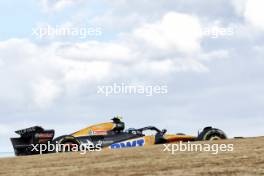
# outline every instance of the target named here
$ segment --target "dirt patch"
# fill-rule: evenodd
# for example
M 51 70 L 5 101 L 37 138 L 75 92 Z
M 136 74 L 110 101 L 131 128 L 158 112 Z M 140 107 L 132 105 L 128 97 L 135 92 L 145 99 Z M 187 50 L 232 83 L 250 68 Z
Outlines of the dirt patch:
M 264 175 L 264 137 L 259 137 L 255 138 L 237 139 L 209 142 L 212 143 L 219 143 L 234 144 L 234 152 L 221 152 L 216 155 L 206 152 L 177 152 L 173 155 L 167 152 L 163 152 L 164 146 L 160 145 L 139 148 L 115 150 L 107 150 L 99 152 L 88 153 L 84 155 L 80 155 L 79 153 L 66 153 L 30 156 L 21 157 L 5 158 L 0 159 L 1 166 L 0 169 L 0 175 L 13 176 L 62 176 L 83 175 L 87 176 L 91 175 L 98 176 L 104 175 L 111 176 L 115 176 L 160 175 L 191 175 L 218 176 L 235 175 L 239 176 L 258 175 Z

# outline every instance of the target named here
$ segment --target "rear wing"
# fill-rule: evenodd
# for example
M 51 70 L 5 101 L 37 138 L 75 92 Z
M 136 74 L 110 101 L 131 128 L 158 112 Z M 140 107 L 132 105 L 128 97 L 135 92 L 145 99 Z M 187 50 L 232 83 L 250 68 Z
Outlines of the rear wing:
M 24 155 L 35 154 L 31 152 L 32 146 L 32 145 L 39 144 L 45 144 L 52 141 L 54 137 L 55 133 L 55 130 L 46 130 L 43 128 L 39 126 L 34 126 L 32 127 L 23 129 L 15 131 L 16 135 L 17 134 L 21 136 L 16 138 L 11 138 L 11 140 L 15 153 L 15 155 Z
M 21 136 L 22 137 L 27 137 L 31 136 L 36 133 L 39 133 L 45 131 L 42 127 L 38 126 L 34 126 L 34 127 L 27 128 L 15 131 L 15 133 Z

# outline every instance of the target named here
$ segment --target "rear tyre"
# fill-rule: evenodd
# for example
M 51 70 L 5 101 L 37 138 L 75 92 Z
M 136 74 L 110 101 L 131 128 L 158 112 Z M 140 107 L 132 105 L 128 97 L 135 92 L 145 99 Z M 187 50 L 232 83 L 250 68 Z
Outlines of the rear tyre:
M 56 143 L 58 147 L 57 148 L 57 152 L 66 152 L 79 151 L 80 143 L 75 137 L 67 135 L 68 136 L 62 136 L 54 140 L 54 143 Z
M 216 128 L 209 127 L 205 127 L 201 133 L 200 132 L 197 138 L 197 140 L 216 140 L 227 139 L 227 137 L 225 133 L 221 130 Z

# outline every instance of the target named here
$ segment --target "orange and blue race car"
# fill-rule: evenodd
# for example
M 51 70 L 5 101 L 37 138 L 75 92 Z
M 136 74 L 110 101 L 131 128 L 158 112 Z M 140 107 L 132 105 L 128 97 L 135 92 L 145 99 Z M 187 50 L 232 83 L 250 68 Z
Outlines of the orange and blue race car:
M 184 142 L 190 141 L 213 140 L 226 139 L 227 137 L 225 133 L 221 130 L 216 128 L 209 127 L 205 127 L 197 136 L 186 135 L 182 133 L 174 134 L 167 134 L 165 129 L 161 130 L 153 126 L 149 126 L 141 128 L 130 128 L 125 131 L 125 124 L 120 117 L 113 117 L 112 122 L 102 123 L 90 126 L 68 135 L 60 136 L 54 139 L 55 131 L 53 130 L 46 130 L 39 126 L 36 126 L 16 131 L 16 133 L 21 136 L 17 138 L 10 138 L 16 155 L 25 155 L 40 154 L 32 149 L 33 147 L 37 147 L 41 144 L 46 144 L 50 143 L 64 145 L 71 145 L 79 146 L 85 144 L 92 144 L 96 147 L 98 143 L 104 149 L 115 149 L 137 147 L 143 147 L 149 145 L 172 143 L 181 141 Z M 47 150 L 42 153 L 53 153 Z

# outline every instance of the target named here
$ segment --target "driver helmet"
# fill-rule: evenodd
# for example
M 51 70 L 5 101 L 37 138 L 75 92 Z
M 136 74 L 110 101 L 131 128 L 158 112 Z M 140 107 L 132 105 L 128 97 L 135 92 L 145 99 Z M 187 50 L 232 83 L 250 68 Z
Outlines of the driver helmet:
M 116 116 L 110 120 L 114 120 L 112 121 L 119 123 L 117 122 L 121 122 L 122 118 L 122 117 L 118 115 Z

